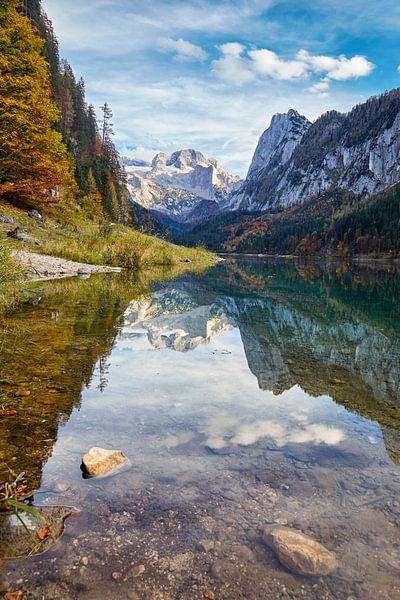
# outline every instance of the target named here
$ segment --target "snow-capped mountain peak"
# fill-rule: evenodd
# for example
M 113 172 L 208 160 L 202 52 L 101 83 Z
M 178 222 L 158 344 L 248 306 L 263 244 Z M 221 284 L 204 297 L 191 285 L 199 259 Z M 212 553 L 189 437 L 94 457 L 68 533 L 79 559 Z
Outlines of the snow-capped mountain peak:
M 128 187 L 132 200 L 141 206 L 167 215 L 179 222 L 190 222 L 191 216 L 199 214 L 198 206 L 206 202 L 211 214 L 217 212 L 233 189 L 238 185 L 240 179 L 226 172 L 215 159 L 205 157 L 202 153 L 192 149 L 184 149 L 175 152 L 169 156 L 164 153 L 158 153 L 153 159 L 149 169 L 130 167 L 128 171 Z

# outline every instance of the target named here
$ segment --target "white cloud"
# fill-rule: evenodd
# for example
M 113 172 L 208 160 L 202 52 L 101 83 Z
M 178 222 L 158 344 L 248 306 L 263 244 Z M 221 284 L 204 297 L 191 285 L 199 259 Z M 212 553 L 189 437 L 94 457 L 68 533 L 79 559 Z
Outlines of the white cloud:
M 183 62 L 200 61 L 205 61 L 207 58 L 207 54 L 201 47 L 183 39 L 182 38 L 175 40 L 171 38 L 162 38 L 159 42 L 158 48 L 163 52 L 169 53 L 173 53 L 178 60 Z
M 222 56 L 217 60 L 213 61 L 212 70 L 219 78 L 229 83 L 240 85 L 256 77 L 266 77 L 277 80 L 301 80 L 315 75 L 324 74 L 324 80 L 320 82 L 323 86 L 308 88 L 313 91 L 324 92 L 330 87 L 326 83 L 330 80 L 348 80 L 366 76 L 371 74 L 375 66 L 363 56 L 358 55 L 348 58 L 342 54 L 338 58 L 324 55 L 312 55 L 305 50 L 300 50 L 292 60 L 287 60 L 279 56 L 274 52 L 268 49 L 261 49 L 249 50 L 240 43 L 230 43 L 219 46 Z
M 311 92 L 317 94 L 321 97 L 326 97 L 330 87 L 330 81 L 326 79 L 316 83 L 307 89 Z
M 223 56 L 219 59 L 212 62 L 212 72 L 220 79 L 229 83 L 233 83 L 237 85 L 241 85 L 253 79 L 254 75 L 251 68 L 251 64 L 249 59 L 242 56 L 246 48 L 241 43 L 227 43 L 217 47 Z
M 333 80 L 347 80 L 370 75 L 374 69 L 375 65 L 369 61 L 364 56 L 356 55 L 350 58 L 342 55 L 337 58 L 321 55 L 312 56 L 306 50 L 300 50 L 297 55 L 297 59 L 304 62 L 312 73 L 326 73 L 326 77 Z
M 330 85 L 329 82 L 330 81 L 322 81 L 313 85 L 311 89 L 312 89 L 319 92 L 327 91 L 328 90 Z
M 274 79 L 291 80 L 289 79 L 301 78 L 307 75 L 307 65 L 303 61 L 295 60 L 282 60 L 276 53 L 266 49 L 262 49 L 260 50 L 251 50 L 248 53 L 253 62 L 251 66 L 257 73 L 263 76 L 268 76 Z
M 145 148 L 140 146 L 133 148 L 128 147 L 130 146 L 123 145 L 120 149 L 120 154 L 125 157 L 130 158 L 134 158 L 150 162 L 158 152 L 158 148 Z

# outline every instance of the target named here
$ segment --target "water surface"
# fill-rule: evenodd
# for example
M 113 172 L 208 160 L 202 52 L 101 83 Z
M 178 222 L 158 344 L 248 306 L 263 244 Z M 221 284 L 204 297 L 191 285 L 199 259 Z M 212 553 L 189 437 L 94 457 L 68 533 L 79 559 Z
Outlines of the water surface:
M 400 352 L 399 275 L 394 267 L 305 263 L 264 259 L 230 259 L 200 275 L 188 275 L 147 287 L 143 283 L 112 275 L 47 284 L 34 300 L 2 321 L 0 390 L 3 406 L 18 410 L 18 416 L 0 420 L 0 457 L 16 471 L 23 471 L 37 490 L 36 503 L 73 505 L 81 512 L 67 522 L 64 536 L 46 554 L 4 564 L 1 589 L 28 589 L 30 598 L 63 599 L 133 598 L 194 599 L 213 591 L 216 598 L 400 599 L 399 525 L 400 521 Z M 306 578 L 289 573 L 262 540 L 263 527 L 272 522 L 293 527 L 319 541 L 337 554 L 339 570 L 327 578 Z M 133 468 L 112 478 L 84 480 L 80 469 L 81 457 L 92 446 L 120 449 L 130 458 Z

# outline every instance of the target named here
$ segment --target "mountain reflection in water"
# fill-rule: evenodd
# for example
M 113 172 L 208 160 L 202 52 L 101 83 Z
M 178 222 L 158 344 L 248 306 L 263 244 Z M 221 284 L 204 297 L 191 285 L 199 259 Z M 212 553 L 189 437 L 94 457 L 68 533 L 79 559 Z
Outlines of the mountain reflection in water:
M 327 395 L 350 410 L 381 423 L 384 438 L 388 440 L 388 452 L 395 462 L 399 461 L 400 445 L 395 431 L 400 424 L 398 406 L 400 398 L 400 325 L 395 286 L 400 293 L 399 276 L 385 271 L 372 271 L 367 267 L 332 266 L 324 270 L 312 263 L 295 266 L 283 261 L 241 260 L 228 262 L 219 268 L 220 273 L 200 278 L 186 277 L 156 291 L 149 297 L 131 302 L 124 315 L 125 336 L 132 332 L 146 336 L 151 346 L 186 352 L 233 328 L 238 328 L 250 371 L 256 376 L 260 389 L 279 395 L 297 385 L 311 396 Z M 274 424 L 257 424 L 258 431 L 249 437 L 257 439 L 270 434 Z M 276 437 L 286 440 L 282 432 Z
M 394 266 L 371 266 L 241 258 L 226 260 L 208 271 L 152 284 L 137 278 L 107 276 L 45 284 L 40 301 L 29 304 L 2 320 L 0 390 L 2 406 L 17 410 L 16 417 L 0 419 L 0 459 L 17 471 L 26 471 L 29 481 L 42 492 L 36 501 L 74 505 L 81 509 L 52 551 L 22 563 L 10 563 L 6 586 L 14 588 L 19 577 L 27 581 L 33 598 L 50 597 L 56 600 L 95 598 L 100 584 L 103 600 L 114 598 L 116 584 L 121 597 L 162 598 L 161 590 L 168 590 L 166 598 L 196 598 L 215 584 L 225 598 L 278 598 L 284 586 L 294 599 L 398 598 L 398 552 L 400 465 L 400 276 Z M 287 574 L 261 540 L 262 527 L 268 523 L 288 524 L 321 541 L 338 554 L 340 568 L 336 576 L 310 581 Z M 81 479 L 80 459 L 91 445 L 122 449 L 132 461 L 133 469 L 102 481 Z M 123 565 L 146 564 L 146 574 L 133 581 Z M 209 574 L 212 560 L 222 560 L 227 579 Z M 205 539 L 214 545 L 210 554 L 199 551 L 198 542 Z M 92 567 L 73 571 L 80 559 L 89 556 Z M 122 572 L 118 585 L 109 574 Z M 55 558 L 60 570 L 53 573 Z

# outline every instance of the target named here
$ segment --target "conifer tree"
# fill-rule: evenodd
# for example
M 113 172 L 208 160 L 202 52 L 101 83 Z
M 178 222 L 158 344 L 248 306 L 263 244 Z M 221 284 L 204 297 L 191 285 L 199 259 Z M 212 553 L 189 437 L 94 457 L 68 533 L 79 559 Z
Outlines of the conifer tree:
M 107 103 L 100 107 L 103 114 L 102 123 L 101 121 L 102 141 L 103 147 L 105 148 L 111 144 L 111 136 L 114 135 L 113 128 L 112 130 L 113 125 L 111 121 L 113 114 L 111 109 Z
M 98 218 L 104 218 L 104 213 L 102 207 L 102 197 L 98 189 L 93 173 L 92 169 L 90 167 L 87 178 L 88 184 L 88 191 L 86 207 L 90 213 L 94 216 Z
M 60 117 L 52 99 L 48 65 L 41 53 L 43 41 L 33 30 L 28 18 L 18 11 L 21 7 L 20 0 L 0 0 L 0 196 L 9 201 L 23 203 L 30 206 L 57 201 L 55 190 L 64 185 L 72 186 L 71 170 L 65 146 L 62 142 L 61 134 L 54 130 L 53 125 Z

